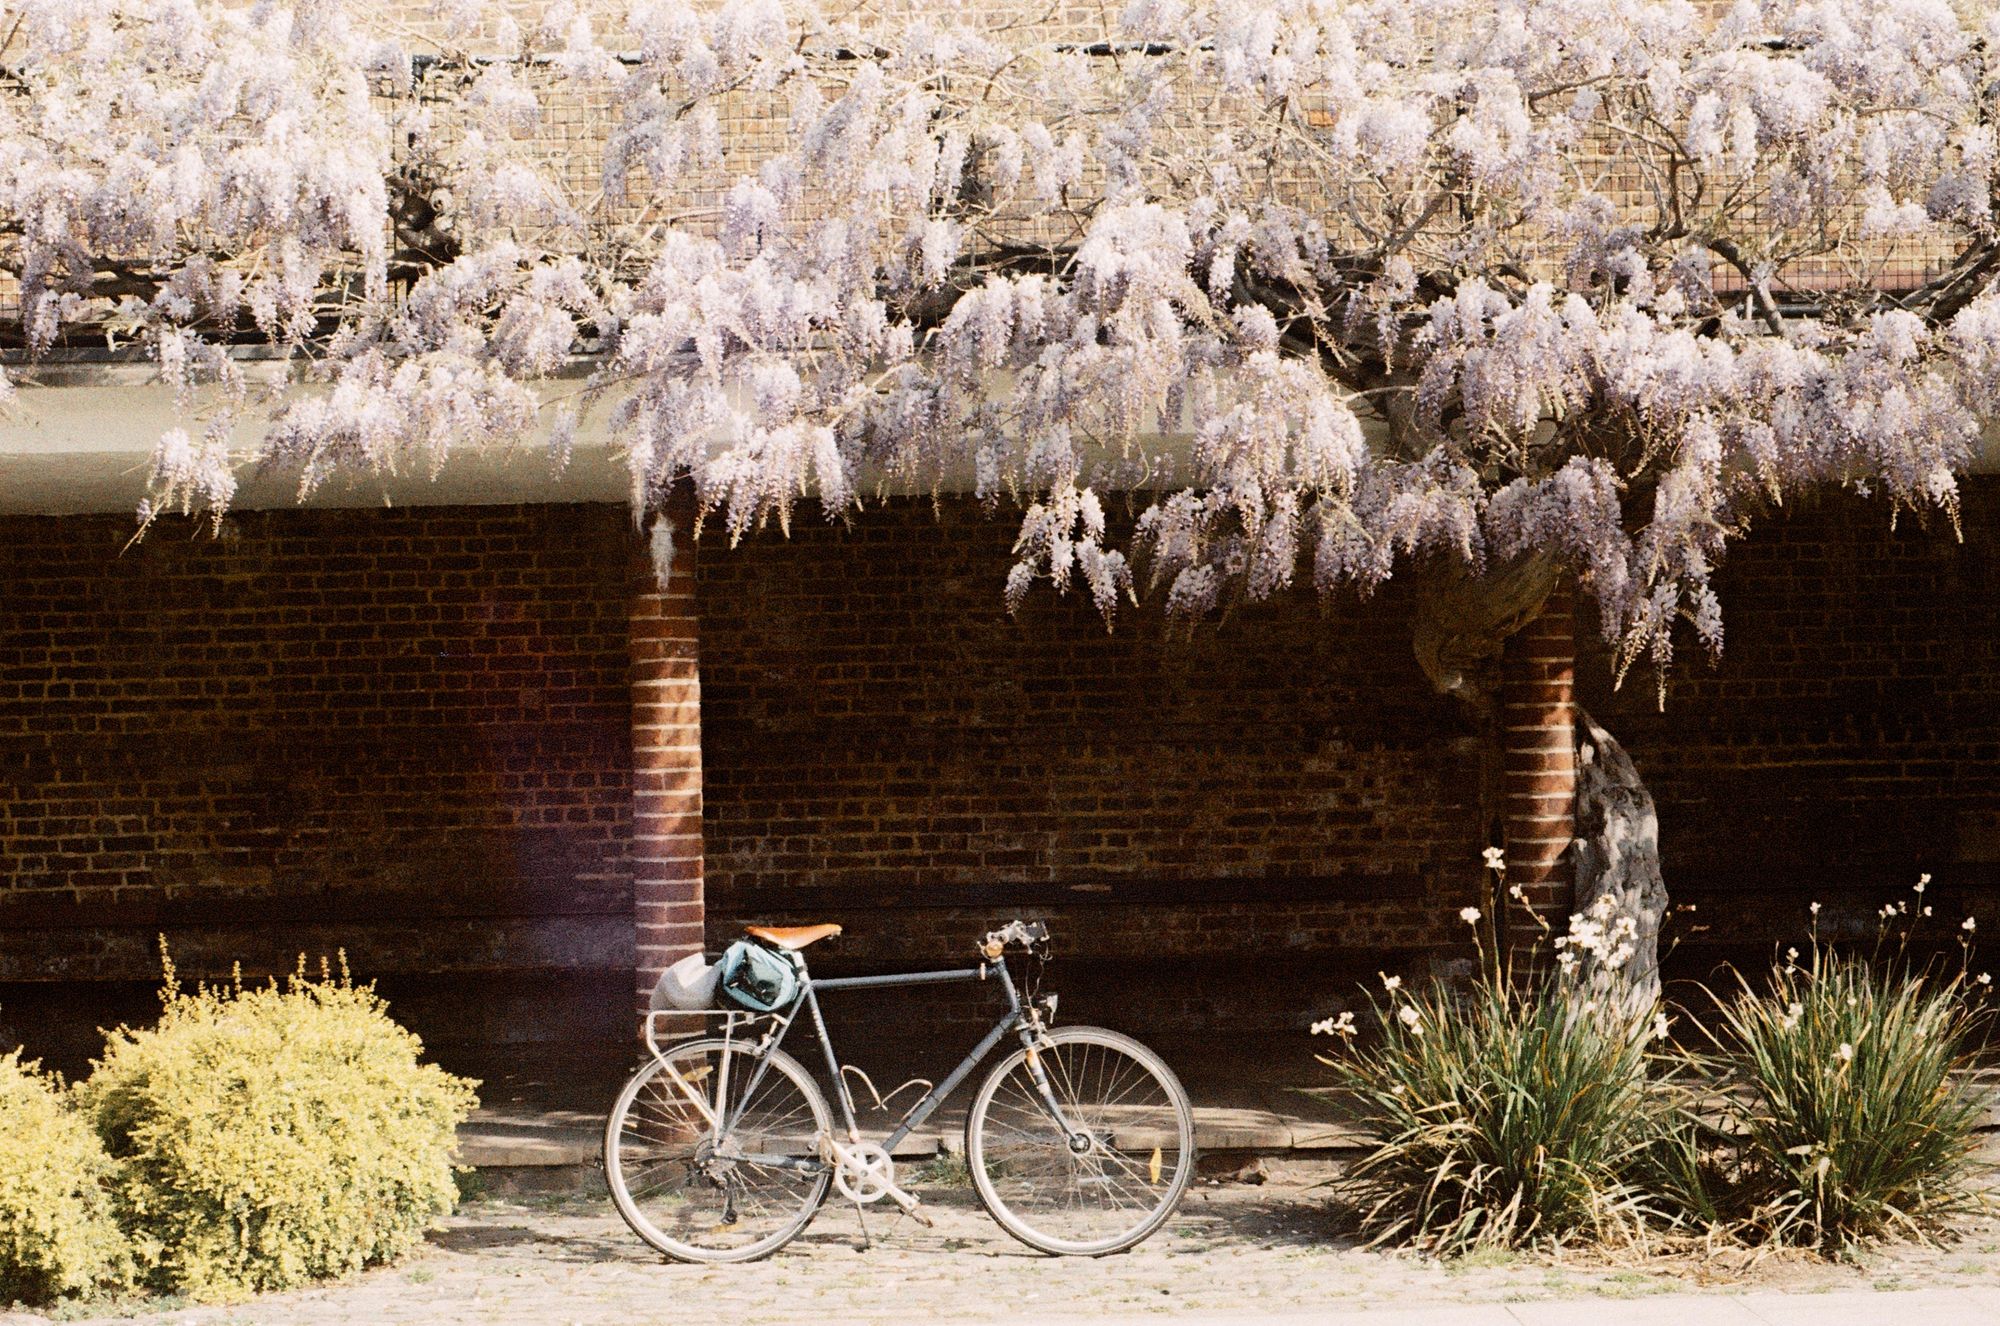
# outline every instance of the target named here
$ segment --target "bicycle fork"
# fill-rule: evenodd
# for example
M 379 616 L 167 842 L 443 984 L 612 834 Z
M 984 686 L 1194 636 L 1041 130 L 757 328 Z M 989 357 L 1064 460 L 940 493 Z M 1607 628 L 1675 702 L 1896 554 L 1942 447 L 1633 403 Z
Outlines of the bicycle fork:
M 1062 1133 L 1072 1153 L 1080 1155 L 1089 1152 L 1096 1143 L 1088 1131 L 1071 1122 L 1064 1113 L 1056 1096 L 1051 1078 L 1042 1064 L 1036 1038 L 1040 1031 L 1038 1024 L 1022 1032 L 1026 1063 L 1041 1105 L 1052 1121 Z
M 1019 1032 L 1030 1077 L 1034 1085 L 1039 1104 L 1064 1137 L 1071 1152 L 1078 1155 L 1087 1153 L 1095 1143 L 1088 1132 L 1071 1121 L 1065 1114 L 1057 1097 L 1052 1080 L 1041 1061 L 1041 1045 L 1046 1033 L 1041 1002 L 1034 1000 L 1023 1003 L 1004 964 L 999 965 L 999 976 L 1007 996 L 1019 1020 Z M 1053 1015 L 1054 995 L 1047 999 L 1048 1011 Z

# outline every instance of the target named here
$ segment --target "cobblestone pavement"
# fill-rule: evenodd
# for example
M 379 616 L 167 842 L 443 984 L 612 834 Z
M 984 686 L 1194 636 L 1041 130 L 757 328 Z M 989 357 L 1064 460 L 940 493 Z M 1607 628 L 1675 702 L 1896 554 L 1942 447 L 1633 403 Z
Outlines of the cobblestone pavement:
M 1631 1263 L 1492 1257 L 1449 1263 L 1359 1249 L 1336 1229 L 1319 1189 L 1275 1182 L 1266 1186 L 1198 1186 L 1172 1225 L 1130 1254 L 1097 1260 L 1050 1260 L 1016 1244 L 989 1221 L 966 1190 L 927 1190 L 937 1229 L 871 1214 L 872 1248 L 861 1250 L 853 1207 L 830 1205 L 803 1236 L 773 1258 L 754 1265 L 710 1268 L 663 1263 L 628 1233 L 604 1200 L 573 1196 L 471 1202 L 408 1261 L 333 1285 L 219 1309 L 133 1304 L 134 1315 L 77 1319 L 194 1325 L 439 1322 L 508 1326 L 658 1322 L 886 1322 L 1274 1312 L 1525 1302 L 1593 1295 L 1632 1299 L 1669 1293 L 1904 1289 L 2000 1285 L 2000 1223 L 1982 1223 L 1954 1247 L 1897 1249 L 1858 1269 L 1774 1258 L 1747 1269 L 1688 1257 Z M 0 1314 L 0 1326 L 36 1320 Z

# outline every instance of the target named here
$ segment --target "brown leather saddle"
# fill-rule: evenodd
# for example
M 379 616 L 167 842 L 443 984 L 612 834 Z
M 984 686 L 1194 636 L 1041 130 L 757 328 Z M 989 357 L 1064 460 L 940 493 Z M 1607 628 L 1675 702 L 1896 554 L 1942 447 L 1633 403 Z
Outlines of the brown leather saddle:
M 791 927 L 746 926 L 746 934 L 773 946 L 790 951 L 800 950 L 821 939 L 833 937 L 842 933 L 842 927 L 837 924 L 817 924 Z

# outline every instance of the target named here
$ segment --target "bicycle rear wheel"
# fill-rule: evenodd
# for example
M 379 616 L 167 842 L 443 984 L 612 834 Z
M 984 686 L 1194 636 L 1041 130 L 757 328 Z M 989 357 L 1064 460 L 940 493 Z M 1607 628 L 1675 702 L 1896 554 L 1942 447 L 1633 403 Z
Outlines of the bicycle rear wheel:
M 1026 1049 L 1016 1050 L 993 1067 L 976 1094 L 967 1118 L 966 1157 L 975 1189 L 996 1223 L 1023 1243 L 1050 1254 L 1096 1256 L 1127 1250 L 1153 1233 L 1171 1216 L 1192 1177 L 1195 1155 L 1192 1111 L 1179 1080 L 1157 1055 L 1133 1039 L 1101 1028 L 1073 1027 L 1052 1031 L 1035 1050 L 1057 1106 L 1076 1131 L 1067 1134 L 1047 1110 Z
M 828 1134 L 830 1114 L 818 1087 L 792 1057 L 775 1047 L 768 1052 L 769 1067 L 746 1100 L 743 1095 L 760 1062 L 746 1044 L 730 1042 L 725 1080 L 722 1038 L 706 1038 L 675 1046 L 643 1065 L 621 1091 L 607 1121 L 603 1146 L 604 1170 L 614 1204 L 631 1229 L 656 1249 L 678 1260 L 715 1263 L 749 1261 L 771 1254 L 803 1229 L 823 1202 L 832 1175 L 820 1158 L 820 1139 Z M 715 1122 L 734 1119 L 734 1125 L 719 1139 Z

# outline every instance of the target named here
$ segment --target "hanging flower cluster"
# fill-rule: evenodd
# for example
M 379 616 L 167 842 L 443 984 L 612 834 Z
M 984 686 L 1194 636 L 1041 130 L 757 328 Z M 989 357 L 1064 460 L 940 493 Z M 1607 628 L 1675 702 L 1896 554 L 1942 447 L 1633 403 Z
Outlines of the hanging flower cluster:
M 550 3 L 529 23 L 452 0 L 399 27 L 342 0 L 7 0 L 0 15 L 0 266 L 20 284 L 20 344 L 31 356 L 83 335 L 138 341 L 185 398 L 186 424 L 162 437 L 143 514 L 227 507 L 251 401 L 233 347 L 256 340 L 297 358 L 304 389 L 280 397 L 250 456 L 315 485 L 331 474 L 436 469 L 453 451 L 542 434 L 560 464 L 583 422 L 607 429 L 626 456 L 640 513 L 686 481 L 734 538 L 811 500 L 838 516 L 882 483 L 1018 500 L 1023 517 L 1008 602 L 1044 583 L 1085 591 L 1105 614 L 1148 589 L 1187 618 L 1294 584 L 1369 592 L 1414 558 L 1486 565 L 1550 554 L 1574 572 L 1628 663 L 1669 664 L 1678 632 L 1722 647 L 1712 572 L 1751 518 L 1806 486 L 1837 484 L 1955 519 L 1957 482 L 2000 404 L 1996 145 L 1987 105 L 2000 22 L 1946 0 L 1741 0 L 1717 19 L 1683 0 L 1139 0 L 1114 13 L 1020 23 L 986 4 Z M 580 104 L 603 120 L 595 139 L 564 137 Z

